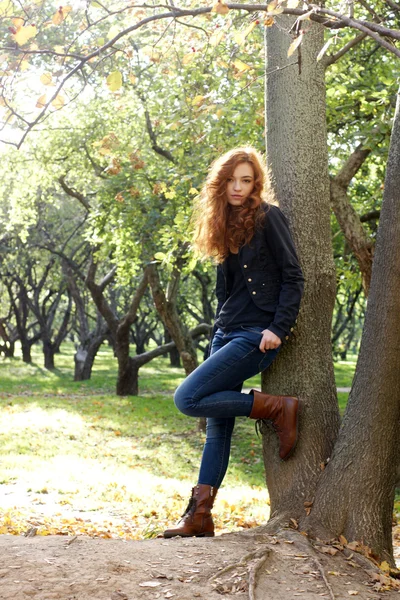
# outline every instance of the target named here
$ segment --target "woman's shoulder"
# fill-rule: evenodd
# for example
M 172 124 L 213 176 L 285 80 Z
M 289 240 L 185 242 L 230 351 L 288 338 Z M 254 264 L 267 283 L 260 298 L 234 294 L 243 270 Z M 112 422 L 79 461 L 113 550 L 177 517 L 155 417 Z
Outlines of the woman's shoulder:
M 263 202 L 262 206 L 262 210 L 264 213 L 264 217 L 263 221 L 264 229 L 270 226 L 279 225 L 282 221 L 286 222 L 286 218 L 281 210 L 278 205 L 270 203 Z

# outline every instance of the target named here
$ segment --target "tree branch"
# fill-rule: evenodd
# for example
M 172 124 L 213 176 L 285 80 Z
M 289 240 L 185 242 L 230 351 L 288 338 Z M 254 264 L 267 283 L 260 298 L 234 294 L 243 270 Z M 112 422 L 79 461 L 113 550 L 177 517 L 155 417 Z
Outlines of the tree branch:
M 352 48 L 358 44 L 367 37 L 367 33 L 361 33 L 351 40 L 340 50 L 336 54 L 325 57 L 324 63 L 325 67 L 327 67 L 333 64 L 339 60 L 343 56 Z
M 339 172 L 334 178 L 337 184 L 345 188 L 349 186 L 351 179 L 353 178 L 367 158 L 371 151 L 370 147 L 365 149 L 361 143 L 354 151 L 347 160 L 344 164 L 342 168 Z
M 84 206 L 87 211 L 90 211 L 90 205 L 88 201 L 84 195 L 70 187 L 68 185 L 65 181 L 65 179 L 66 175 L 63 175 L 58 178 L 58 180 L 62 188 L 65 192 L 68 195 L 75 198 Z

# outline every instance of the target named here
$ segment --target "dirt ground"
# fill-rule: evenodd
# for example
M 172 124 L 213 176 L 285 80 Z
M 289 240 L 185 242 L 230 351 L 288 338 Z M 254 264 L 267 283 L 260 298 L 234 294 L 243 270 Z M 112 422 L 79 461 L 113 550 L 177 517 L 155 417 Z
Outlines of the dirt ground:
M 291 600 L 298 597 L 307 600 L 319 600 L 323 597 L 333 600 L 344 600 L 353 596 L 366 600 L 388 600 L 400 598 L 400 582 L 386 576 L 360 555 L 346 548 L 310 544 L 308 539 L 294 530 L 285 529 L 275 536 L 267 535 L 259 528 L 250 531 L 220 535 L 214 538 L 162 539 L 135 541 L 96 539 L 85 537 L 50 536 L 46 537 L 0 536 L 0 600 L 26 600 L 30 598 L 38 600 L 145 600 L 168 599 L 181 600 L 234 598 L 238 600 Z

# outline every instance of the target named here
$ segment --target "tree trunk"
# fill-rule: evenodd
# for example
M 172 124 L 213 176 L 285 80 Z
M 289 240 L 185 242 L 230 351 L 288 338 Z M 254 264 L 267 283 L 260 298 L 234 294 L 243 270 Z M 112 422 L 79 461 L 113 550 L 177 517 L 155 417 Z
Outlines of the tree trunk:
M 198 365 L 196 351 L 191 337 L 189 333 L 185 328 L 180 319 L 174 302 L 168 301 L 162 288 L 157 269 L 155 264 L 152 264 L 149 269 L 149 281 L 155 306 L 165 327 L 169 332 L 179 351 L 186 374 L 190 374 Z
M 283 17 L 280 21 L 282 27 L 266 27 L 266 67 L 268 75 L 266 86 L 266 136 L 267 156 L 280 206 L 289 219 L 305 278 L 305 291 L 295 332 L 274 363 L 262 376 L 262 390 L 275 394 L 297 395 L 303 403 L 299 443 L 294 457 L 284 463 L 278 459 L 277 437 L 268 426 L 262 426 L 264 463 L 271 505 L 271 518 L 268 528 L 272 530 L 292 517 L 297 519 L 304 514 L 304 502 L 312 499 L 321 471 L 321 466 L 331 454 L 339 426 L 339 417 L 334 376 L 331 343 L 331 325 L 336 289 L 335 269 L 332 255 L 330 221 L 330 203 L 326 129 L 324 68 L 315 58 L 324 44 L 323 28 L 317 24 L 310 25 L 301 45 L 301 64 L 273 72 L 277 68 L 293 62 L 294 57 L 286 58 L 291 38 L 282 28 L 289 30 L 293 22 L 293 18 Z
M 118 372 L 117 387 L 116 391 L 117 395 L 122 396 L 132 395 L 137 396 L 139 392 L 138 379 L 139 369 L 139 365 L 135 362 L 134 358 L 128 357 L 124 357 L 122 361 L 118 360 L 119 367 Z
M 79 348 L 75 354 L 74 358 L 75 364 L 74 381 L 79 381 L 90 380 L 94 361 L 98 351 L 106 336 L 100 336 L 95 339 L 85 347 Z
M 391 140 L 385 183 L 384 194 L 375 253 L 368 304 L 359 357 L 353 386 L 340 432 L 332 457 L 322 476 L 315 498 L 313 509 L 309 518 L 309 527 L 312 533 L 334 535 L 342 534 L 350 541 L 358 541 L 371 548 L 375 555 L 393 564 L 392 545 L 392 515 L 397 466 L 399 462 L 398 434 L 400 423 L 400 220 L 400 101 L 398 96 L 396 111 Z
M 27 364 L 31 364 L 32 362 L 31 349 L 31 344 L 26 339 L 22 340 L 21 338 L 21 342 L 22 358 L 23 362 Z
M 53 346 L 49 340 L 43 340 L 43 345 L 44 363 L 44 367 L 49 370 L 54 370 L 55 366 L 54 359 L 54 351 Z
M 178 350 L 176 346 L 175 345 L 169 353 L 170 365 L 172 367 L 179 367 L 181 366 L 180 355 Z M 172 341 L 172 338 L 167 329 L 165 329 L 164 334 L 165 343 L 168 343 Z

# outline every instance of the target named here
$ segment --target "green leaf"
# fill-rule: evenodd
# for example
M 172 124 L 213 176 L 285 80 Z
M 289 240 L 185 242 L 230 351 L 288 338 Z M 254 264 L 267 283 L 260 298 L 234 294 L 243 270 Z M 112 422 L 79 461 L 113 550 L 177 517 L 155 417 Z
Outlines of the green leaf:
M 119 90 L 122 86 L 122 76 L 121 72 L 117 71 L 114 71 L 108 76 L 106 81 L 110 91 L 115 91 Z

